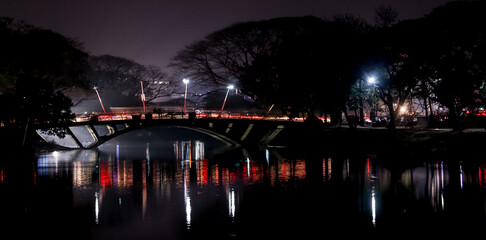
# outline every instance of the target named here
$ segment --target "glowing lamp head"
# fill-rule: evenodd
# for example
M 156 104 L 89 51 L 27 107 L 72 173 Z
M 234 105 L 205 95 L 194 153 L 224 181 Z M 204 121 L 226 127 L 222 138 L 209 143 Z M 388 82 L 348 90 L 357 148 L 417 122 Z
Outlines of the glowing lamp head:
M 188 84 L 189 82 L 189 80 L 185 78 L 182 80 L 184 84 Z
M 400 109 L 400 114 L 405 114 L 407 111 L 407 107 L 405 106 L 401 106 Z
M 376 82 L 376 78 L 374 77 L 368 77 L 367 82 L 370 84 L 375 84 Z
M 234 89 L 234 85 L 230 85 L 226 88 L 230 89 Z

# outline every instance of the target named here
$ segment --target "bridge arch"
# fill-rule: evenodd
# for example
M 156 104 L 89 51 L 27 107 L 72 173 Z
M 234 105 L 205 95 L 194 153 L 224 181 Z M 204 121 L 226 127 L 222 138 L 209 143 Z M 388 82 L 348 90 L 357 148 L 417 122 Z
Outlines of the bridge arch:
M 269 143 L 282 131 L 286 128 L 286 122 L 278 121 L 246 120 L 240 119 L 152 119 L 148 120 L 120 120 L 89 122 L 80 122 L 67 124 L 60 126 L 39 126 L 37 132 L 44 140 L 66 148 L 77 148 L 86 149 L 95 148 L 108 141 L 116 137 L 132 131 L 154 126 L 175 126 L 196 131 L 210 136 L 222 142 L 228 146 L 239 146 L 248 142 L 266 145 Z M 51 127 L 60 127 L 65 130 L 66 134 L 65 138 L 60 138 L 54 135 L 46 134 L 45 130 Z

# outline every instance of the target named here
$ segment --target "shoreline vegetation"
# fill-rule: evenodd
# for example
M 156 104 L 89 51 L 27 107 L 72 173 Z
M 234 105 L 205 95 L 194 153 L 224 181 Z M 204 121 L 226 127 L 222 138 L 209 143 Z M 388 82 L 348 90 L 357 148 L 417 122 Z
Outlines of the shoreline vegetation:
M 462 130 L 427 128 L 399 128 L 394 130 L 390 130 L 385 128 L 362 128 L 352 129 L 341 127 L 339 128 L 330 128 L 318 130 L 308 128 L 308 129 L 286 133 L 279 136 L 272 142 L 271 146 L 278 147 L 285 147 L 296 150 L 301 153 L 312 154 L 310 151 L 317 149 L 323 149 L 330 153 L 347 155 L 352 154 L 378 155 L 390 160 L 395 159 L 402 164 L 422 162 L 439 158 L 447 159 L 451 159 L 455 158 L 459 161 L 466 160 L 475 156 L 479 156 L 486 140 L 486 130 L 483 128 L 471 128 Z

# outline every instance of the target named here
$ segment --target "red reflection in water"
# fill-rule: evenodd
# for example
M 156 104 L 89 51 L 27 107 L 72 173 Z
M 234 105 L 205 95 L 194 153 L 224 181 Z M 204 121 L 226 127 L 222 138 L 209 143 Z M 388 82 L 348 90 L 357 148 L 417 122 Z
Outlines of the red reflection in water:
M 4 169 L 0 169 L 0 183 L 4 183 L 5 179 L 4 181 L 5 178 Z
M 481 166 L 480 168 L 479 166 L 478 171 L 479 185 L 482 185 L 481 170 Z
M 112 177 L 110 165 L 110 162 L 106 161 L 100 161 L 100 179 L 99 181 L 101 186 L 104 187 L 111 186 L 112 182 L 111 177 Z
M 371 173 L 370 168 L 370 159 L 369 158 L 365 159 L 367 160 L 367 170 L 368 178 L 370 178 L 370 171 Z
M 481 186 L 486 187 L 486 165 L 482 164 L 484 165 L 479 166 L 478 169 L 478 184 Z
M 208 185 L 209 180 L 208 169 L 208 159 L 204 158 L 206 159 L 202 159 L 200 165 L 201 163 L 201 168 L 200 173 L 201 171 L 200 177 L 200 181 L 201 185 L 205 186 Z

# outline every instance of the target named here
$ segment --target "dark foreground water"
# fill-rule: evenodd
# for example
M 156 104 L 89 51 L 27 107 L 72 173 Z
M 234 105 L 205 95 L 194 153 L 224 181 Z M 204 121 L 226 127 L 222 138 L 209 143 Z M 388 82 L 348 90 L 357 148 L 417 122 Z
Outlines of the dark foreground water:
M 325 146 L 303 150 L 276 148 L 250 150 L 240 149 L 230 150 L 206 137 L 176 132 L 176 137 L 160 137 L 162 130 L 132 134 L 106 144 L 96 150 L 45 151 L 36 158 L 32 166 L 5 164 L 0 165 L 0 202 L 1 234 L 16 239 L 28 235 L 36 238 L 61 239 L 231 239 L 306 239 L 368 237 L 398 238 L 403 237 L 433 237 L 453 235 L 462 238 L 469 235 L 482 236 L 486 227 L 486 162 L 482 154 L 454 157 L 443 156 L 412 164 L 394 164 L 394 153 L 385 156 L 361 153 L 328 151 Z M 1 161 L 24 161 L 13 156 Z M 397 161 L 407 161 L 401 156 L 396 156 Z

